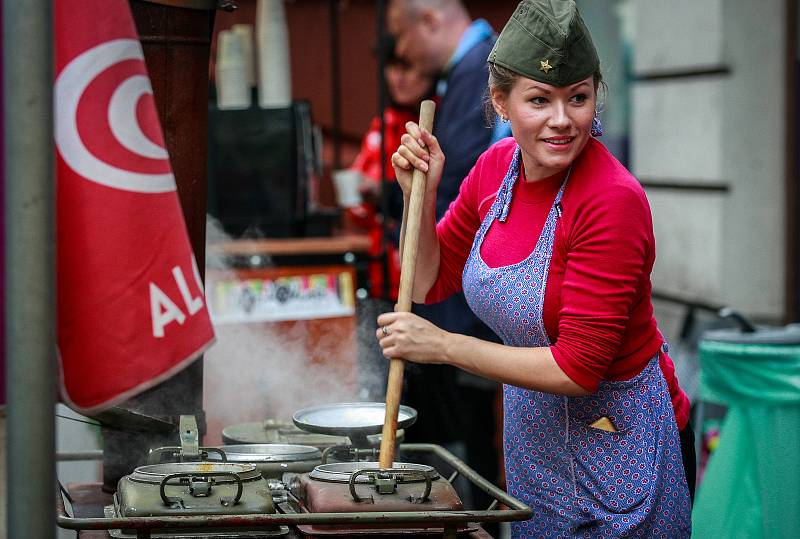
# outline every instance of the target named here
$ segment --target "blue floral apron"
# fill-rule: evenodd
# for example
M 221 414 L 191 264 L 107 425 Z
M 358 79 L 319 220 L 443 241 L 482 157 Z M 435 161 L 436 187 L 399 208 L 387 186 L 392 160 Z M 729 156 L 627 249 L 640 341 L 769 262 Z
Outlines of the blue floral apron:
M 655 355 L 639 375 L 627 381 L 602 381 L 596 393 L 582 397 L 567 397 L 504 385 L 504 445 L 507 491 L 533 508 L 532 519 L 511 524 L 514 538 L 615 537 L 677 538 L 690 536 L 690 500 L 682 464 L 678 431 L 668 389 Z M 523 262 L 490 269 L 479 255 L 482 242 L 494 219 L 505 221 L 509 210 L 513 189 L 519 175 L 520 151 L 518 147 L 495 200 L 477 233 L 463 273 L 463 289 L 470 308 L 510 346 L 541 347 L 551 346 L 543 321 L 544 297 L 558 219 L 562 211 L 561 202 L 569 172 L 556 196 L 534 251 Z M 610 419 L 617 431 L 613 433 L 590 425 L 602 417 Z

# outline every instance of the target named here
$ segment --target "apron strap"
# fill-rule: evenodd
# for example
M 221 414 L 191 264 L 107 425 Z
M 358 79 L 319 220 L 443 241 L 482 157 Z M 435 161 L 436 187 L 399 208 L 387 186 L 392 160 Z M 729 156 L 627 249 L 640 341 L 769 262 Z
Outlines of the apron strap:
M 519 176 L 521 157 L 521 149 L 518 144 L 508 170 L 504 178 L 500 189 L 497 195 L 497 199 L 501 209 L 497 220 L 504 223 L 507 219 L 513 196 L 513 189 Z M 560 218 L 563 212 L 563 207 L 561 203 L 566 186 L 572 170 L 572 164 L 570 164 L 553 204 L 557 217 Z

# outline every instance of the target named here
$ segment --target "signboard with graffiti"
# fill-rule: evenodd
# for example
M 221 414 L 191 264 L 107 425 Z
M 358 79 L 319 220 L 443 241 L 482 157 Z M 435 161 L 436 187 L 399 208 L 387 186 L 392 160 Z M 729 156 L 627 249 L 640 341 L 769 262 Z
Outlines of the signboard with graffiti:
M 318 319 L 354 316 L 354 273 L 352 268 L 345 266 L 322 266 L 320 267 L 282 268 L 255 270 L 239 270 L 227 272 L 209 272 L 207 276 L 207 298 L 213 322 L 217 324 L 229 324 L 251 322 L 264 322 Z

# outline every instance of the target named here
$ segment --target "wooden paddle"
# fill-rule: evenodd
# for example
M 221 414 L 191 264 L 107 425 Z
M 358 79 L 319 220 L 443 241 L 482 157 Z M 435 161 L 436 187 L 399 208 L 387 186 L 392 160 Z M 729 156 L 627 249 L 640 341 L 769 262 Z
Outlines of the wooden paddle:
M 398 301 L 395 312 L 410 312 L 412 304 L 412 293 L 417 256 L 421 216 L 427 179 L 427 173 L 414 169 L 412 179 L 412 186 L 408 206 L 404 211 L 405 230 L 403 239 L 401 269 Z M 400 358 L 392 358 L 390 362 L 387 386 L 385 418 L 382 434 L 379 463 L 381 468 L 392 468 L 395 457 L 397 424 L 404 373 L 404 360 Z M 435 104 L 432 100 L 426 100 L 421 103 L 419 126 L 429 132 L 432 132 Z

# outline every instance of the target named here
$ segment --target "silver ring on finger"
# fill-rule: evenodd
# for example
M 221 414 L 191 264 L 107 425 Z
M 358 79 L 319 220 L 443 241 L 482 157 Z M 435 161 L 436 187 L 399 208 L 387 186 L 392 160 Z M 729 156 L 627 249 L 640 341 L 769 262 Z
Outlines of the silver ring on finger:
M 384 336 L 388 336 L 390 335 L 390 331 L 387 326 L 383 326 L 382 325 L 381 330 Z

